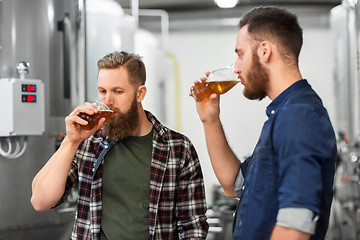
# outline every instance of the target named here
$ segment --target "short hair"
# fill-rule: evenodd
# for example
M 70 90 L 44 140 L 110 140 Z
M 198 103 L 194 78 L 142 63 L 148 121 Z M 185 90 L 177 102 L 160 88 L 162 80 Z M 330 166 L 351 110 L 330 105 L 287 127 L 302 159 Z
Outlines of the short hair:
M 245 14 L 240 21 L 239 26 L 240 30 L 243 26 L 248 25 L 248 32 L 252 39 L 255 40 L 257 45 L 264 40 L 274 41 L 278 45 L 280 53 L 284 59 L 290 61 L 295 60 L 297 64 L 303 42 L 302 29 L 299 25 L 297 17 L 295 14 L 283 8 L 268 6 L 270 7 L 260 7 L 254 8 Z
M 97 62 L 98 70 L 103 69 L 113 69 L 117 68 L 121 66 L 126 68 L 128 72 L 129 76 L 130 83 L 135 86 L 145 85 L 146 79 L 146 71 L 144 63 L 139 55 L 122 51 L 120 52 L 116 51 L 106 55 Z

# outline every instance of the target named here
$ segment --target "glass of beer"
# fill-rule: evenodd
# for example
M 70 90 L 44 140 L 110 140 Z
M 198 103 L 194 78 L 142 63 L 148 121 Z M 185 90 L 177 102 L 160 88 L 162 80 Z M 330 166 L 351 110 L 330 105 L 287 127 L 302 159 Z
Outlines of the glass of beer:
M 191 95 L 198 103 L 210 97 L 210 95 L 214 93 L 219 94 L 224 94 L 241 81 L 238 76 L 234 70 L 234 65 L 226 66 L 215 70 L 210 73 L 206 81 L 197 83 L 190 88 Z
M 99 100 L 91 104 L 96 106 L 99 111 L 98 113 L 91 115 L 85 113 L 81 113 L 80 112 L 79 117 L 87 121 L 89 123 L 86 125 L 80 125 L 82 129 L 89 130 L 95 127 L 100 119 L 104 117 L 107 120 L 112 116 L 113 112 L 106 104 L 101 101 L 103 100 Z

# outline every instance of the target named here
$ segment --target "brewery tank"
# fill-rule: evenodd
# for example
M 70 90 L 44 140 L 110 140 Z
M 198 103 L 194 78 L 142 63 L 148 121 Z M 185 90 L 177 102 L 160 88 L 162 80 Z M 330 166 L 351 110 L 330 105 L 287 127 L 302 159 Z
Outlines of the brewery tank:
M 339 138 L 338 145 L 338 158 L 336 172 L 334 182 L 334 196 L 332 206 L 330 224 L 328 235 L 334 239 L 350 240 L 351 239 L 360 239 L 360 231 L 359 227 L 360 221 L 360 122 L 360 64 L 359 60 L 360 50 L 360 2 L 348 0 L 343 0 L 341 5 L 334 7 L 330 13 L 330 29 L 332 33 L 333 49 L 335 54 L 334 63 L 334 67 L 335 97 Z
M 54 209 L 43 212 L 36 212 L 32 207 L 30 202 L 31 194 L 31 183 L 33 178 L 60 145 L 65 132 L 64 118 L 77 106 L 85 101 L 93 101 L 96 97 L 96 91 L 97 59 L 114 50 L 136 52 L 143 56 L 147 65 L 148 79 L 147 86 L 153 88 L 152 92 L 159 92 L 158 87 L 165 86 L 164 81 L 168 83 L 170 78 L 164 76 L 164 67 L 158 66 L 168 66 L 168 60 L 164 50 L 155 40 L 151 41 L 151 47 L 156 46 L 156 52 L 146 50 L 149 46 L 149 33 L 143 38 L 132 17 L 126 15 L 119 4 L 114 0 L 0 0 L 0 79 L 18 79 L 20 76 L 17 70 L 18 65 L 25 63 L 29 70 L 24 79 L 37 79 L 44 84 L 44 130 L 41 134 L 27 136 L 27 147 L 23 154 L 17 158 L 10 159 L 0 154 L 0 240 L 39 239 L 47 239 L 58 240 L 69 239 L 75 214 L 77 196 L 75 190 L 68 198 L 66 202 Z M 160 118 L 165 118 L 164 114 L 165 110 L 163 104 L 153 96 L 149 96 L 147 101 L 151 111 L 156 112 Z M 6 146 L 8 140 L 15 141 L 18 136 L 0 136 L 0 146 Z M 150 64 L 157 61 L 158 65 Z M 26 122 L 26 115 L 22 121 Z M 158 98 L 162 94 L 156 94 Z M 2 112 L 2 116 L 8 112 Z
M 55 151 L 61 141 L 61 137 L 65 130 L 64 118 L 81 99 L 84 95 L 83 85 L 85 64 L 84 55 L 84 0 L 1 0 L 0 5 L 0 79 L 16 79 L 20 77 L 17 71 L 18 63 L 24 63 L 28 68 L 24 79 L 39 79 L 43 84 L 44 99 L 37 99 L 44 102 L 44 130 L 40 135 L 26 136 L 27 142 L 27 147 L 21 156 L 11 159 L 0 154 L 0 239 L 68 239 L 71 231 L 74 214 L 76 198 L 70 196 L 65 204 L 58 208 L 43 212 L 36 212 L 30 204 L 32 179 Z M 2 149 L 6 151 L 6 144 L 21 136 L 12 136 L 0 136 Z M 7 99 L 1 99 L 2 104 L 8 104 Z M 2 112 L 1 116 L 5 116 L 11 112 Z M 23 120 L 25 125 L 30 124 L 26 122 L 26 115 Z M 0 120 L 0 124 L 5 123 Z

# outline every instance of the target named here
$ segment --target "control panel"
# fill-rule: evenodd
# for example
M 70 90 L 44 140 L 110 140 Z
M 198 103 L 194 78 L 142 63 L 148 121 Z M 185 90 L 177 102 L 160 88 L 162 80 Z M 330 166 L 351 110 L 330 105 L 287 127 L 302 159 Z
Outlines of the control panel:
M 45 106 L 44 85 L 41 80 L 35 79 L 2 78 L 4 79 L 0 79 L 0 109 L 1 113 L 0 128 L 0 136 L 21 136 L 42 135 L 45 129 Z

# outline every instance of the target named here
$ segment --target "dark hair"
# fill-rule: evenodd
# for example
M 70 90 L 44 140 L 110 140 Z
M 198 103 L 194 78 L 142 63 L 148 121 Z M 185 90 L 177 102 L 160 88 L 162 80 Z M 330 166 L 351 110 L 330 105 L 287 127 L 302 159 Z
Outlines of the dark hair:
M 106 55 L 97 62 L 98 70 L 103 69 L 113 69 L 122 66 L 126 68 L 128 72 L 130 81 L 134 86 L 145 85 L 146 79 L 146 71 L 145 66 L 139 55 L 125 52 L 124 50 L 120 52 L 116 51 Z
M 248 32 L 252 39 L 255 40 L 257 45 L 262 41 L 267 40 L 273 41 L 278 45 L 280 53 L 284 59 L 291 62 L 295 60 L 297 64 L 301 48 L 303 43 L 302 30 L 298 23 L 297 16 L 293 13 L 283 8 L 275 7 L 257 7 L 246 13 L 240 21 L 239 29 L 248 24 Z

